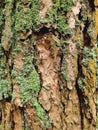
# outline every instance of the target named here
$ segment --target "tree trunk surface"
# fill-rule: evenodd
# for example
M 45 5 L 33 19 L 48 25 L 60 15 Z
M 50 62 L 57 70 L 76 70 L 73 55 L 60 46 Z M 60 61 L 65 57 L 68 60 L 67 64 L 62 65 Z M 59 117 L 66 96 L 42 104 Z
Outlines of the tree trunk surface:
M 0 130 L 93 130 L 97 129 L 98 125 L 98 114 L 96 110 L 98 109 L 98 98 L 96 88 L 98 88 L 98 83 L 97 79 L 98 75 L 98 50 L 97 46 L 98 23 L 98 0 L 40 0 L 0 0 Z

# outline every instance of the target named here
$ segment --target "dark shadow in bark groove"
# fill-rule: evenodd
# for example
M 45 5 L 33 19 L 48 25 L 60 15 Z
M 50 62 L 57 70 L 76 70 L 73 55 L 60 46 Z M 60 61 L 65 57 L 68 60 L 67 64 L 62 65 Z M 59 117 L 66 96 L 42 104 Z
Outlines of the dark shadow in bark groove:
M 82 92 L 79 87 L 78 84 L 79 77 L 81 77 L 82 76 L 83 78 L 82 70 L 82 66 L 81 68 L 80 61 L 81 57 L 78 53 L 78 58 L 77 63 L 78 61 L 77 65 L 78 63 L 78 72 L 76 82 L 76 88 L 79 100 L 79 105 L 80 103 L 79 107 L 80 105 L 80 109 L 81 123 L 81 130 L 83 130 L 83 115 L 82 111 L 83 105 L 82 107 L 83 101 L 83 96 Z
M 91 39 L 87 31 L 88 28 L 90 24 L 88 18 L 85 23 L 85 26 L 83 32 L 84 45 L 84 46 L 89 47 L 91 47 Z
M 88 0 L 89 4 L 89 6 L 90 6 L 92 11 L 96 11 L 95 10 L 94 0 Z
M 15 124 L 14 120 L 13 109 L 11 112 L 11 129 L 14 130 Z
M 26 130 L 26 121 L 25 112 L 25 108 L 23 106 L 21 109 L 22 116 L 23 126 L 23 130 Z
M 49 28 L 45 27 L 42 27 L 39 31 L 39 33 L 45 35 L 43 34 L 49 33 Z
M 45 27 L 47 26 L 43 26 L 39 28 L 39 30 L 34 31 L 34 34 L 37 36 L 41 36 L 46 34 L 50 32 L 50 28 Z

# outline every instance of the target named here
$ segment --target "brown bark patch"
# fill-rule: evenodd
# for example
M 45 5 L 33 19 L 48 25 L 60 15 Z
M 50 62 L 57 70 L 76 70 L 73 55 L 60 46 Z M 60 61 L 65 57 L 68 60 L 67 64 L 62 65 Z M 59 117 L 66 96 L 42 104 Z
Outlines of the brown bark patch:
M 38 68 L 40 75 L 41 73 L 42 84 L 42 88 L 39 95 L 39 101 L 40 103 L 43 107 L 48 113 L 49 116 L 53 122 L 54 130 L 55 128 L 59 130 L 61 129 L 61 116 L 60 118 L 61 110 L 60 96 L 59 87 L 59 77 L 58 72 L 60 65 L 60 57 L 58 55 L 58 50 L 54 44 L 53 42 L 49 41 L 49 38 L 50 40 L 52 36 L 48 34 L 47 35 L 49 36 L 43 36 L 42 38 L 37 45 L 37 50 L 39 54 L 39 61 Z
M 22 106 L 21 100 L 20 95 L 21 97 L 20 93 L 20 89 L 18 84 L 17 83 L 16 77 L 15 79 L 13 79 L 12 83 L 13 81 L 13 92 L 15 95 L 14 104 L 17 106 L 23 107 Z M 14 68 L 17 73 L 20 73 L 22 67 L 24 63 L 23 64 L 22 56 L 22 52 L 19 52 L 15 58 L 14 56 Z
M 6 3 L 5 15 L 5 19 L 6 17 L 5 22 L 5 28 L 2 41 L 2 45 L 5 51 L 9 51 L 11 44 L 12 40 L 11 42 L 12 38 L 12 34 L 11 27 L 11 14 L 12 8 L 12 4 L 9 5 L 9 7 Z
M 10 119 L 11 115 L 11 107 L 12 105 L 10 103 L 6 102 L 2 102 L 0 105 L 0 113 L 1 119 L 0 126 L 0 130 L 11 130 L 11 119 L 10 121 L 11 117 Z M 1 112 L 1 110 L 2 110 L 2 111 Z
M 22 130 L 22 121 L 21 110 L 20 110 L 17 108 L 15 108 L 13 112 L 13 116 L 14 128 L 13 130 Z
M 25 109 L 26 116 L 26 120 L 30 129 L 33 130 L 41 130 L 42 129 L 40 125 L 40 123 L 36 116 L 34 115 L 36 114 L 34 110 L 32 109 L 34 108 L 28 107 Z
M 21 69 L 24 63 L 23 64 L 22 56 L 23 58 L 22 53 L 23 52 L 19 52 L 15 58 L 14 59 L 14 65 L 15 69 L 19 72 Z

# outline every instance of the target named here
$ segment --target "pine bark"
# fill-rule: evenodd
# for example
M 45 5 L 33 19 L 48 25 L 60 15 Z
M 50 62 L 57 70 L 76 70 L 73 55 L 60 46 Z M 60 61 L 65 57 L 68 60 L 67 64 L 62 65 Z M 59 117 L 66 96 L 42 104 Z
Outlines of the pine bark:
M 97 54 L 98 50 L 97 48 L 98 20 L 98 0 L 93 1 L 89 0 L 84 1 L 82 0 L 64 0 L 60 1 L 44 0 L 0 0 L 0 129 L 3 130 L 96 130 L 96 114 L 97 116 L 96 107 L 96 102 L 97 70 L 98 67 L 97 62 L 98 55 Z

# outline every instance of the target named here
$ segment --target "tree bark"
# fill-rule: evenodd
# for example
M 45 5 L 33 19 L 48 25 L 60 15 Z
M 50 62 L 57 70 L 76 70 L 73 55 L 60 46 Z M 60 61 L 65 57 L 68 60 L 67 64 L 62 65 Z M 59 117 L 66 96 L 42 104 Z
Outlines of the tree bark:
M 97 45 L 98 23 L 98 1 L 85 0 L 59 0 L 55 1 L 49 0 L 0 0 L 0 129 L 3 130 L 95 130 L 97 125 L 96 118 L 97 113 L 96 110 L 96 101 L 97 71 L 98 67 L 97 60 L 98 57 L 97 52 L 98 52 Z

